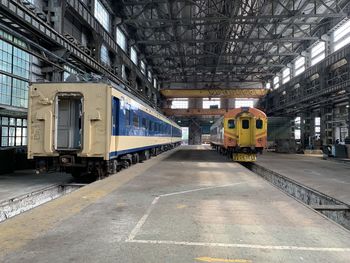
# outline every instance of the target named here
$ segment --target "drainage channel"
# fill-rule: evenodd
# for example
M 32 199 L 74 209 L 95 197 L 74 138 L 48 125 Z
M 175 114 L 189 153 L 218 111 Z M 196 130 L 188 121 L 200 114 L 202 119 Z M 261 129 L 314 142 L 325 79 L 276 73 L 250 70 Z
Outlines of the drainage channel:
M 86 185 L 87 184 L 78 184 L 72 183 L 70 184 L 58 185 L 54 185 L 37 190 L 28 194 L 26 194 L 4 201 L 0 203 L 0 222 L 5 221 L 5 220 L 17 215 L 34 208 L 40 205 L 48 202 L 70 193 Z
M 244 165 L 249 169 L 286 193 L 298 200 L 304 203 L 313 209 L 321 213 L 330 219 L 346 228 L 350 231 L 350 206 L 336 199 L 322 193 L 314 189 L 310 188 L 295 181 L 282 175 L 257 164 Z

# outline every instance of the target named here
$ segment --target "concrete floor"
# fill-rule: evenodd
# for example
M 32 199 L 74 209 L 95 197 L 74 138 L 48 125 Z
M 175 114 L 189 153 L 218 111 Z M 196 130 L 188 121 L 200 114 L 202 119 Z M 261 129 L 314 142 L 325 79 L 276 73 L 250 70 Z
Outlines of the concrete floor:
M 11 174 L 6 174 L 0 175 L 0 202 L 5 201 L 18 196 L 30 193 L 55 184 L 62 184 L 71 182 L 73 179 L 71 175 L 63 173 L 48 173 L 36 174 L 34 170 L 21 170 Z
M 0 224 L 0 261 L 7 262 L 178 262 L 344 262 L 349 262 L 350 254 L 350 233 L 346 230 L 286 195 L 262 179 L 238 164 L 232 162 L 203 146 L 196 147 L 182 147 L 132 167 L 104 180 L 93 183 L 68 195 L 11 219 Z
M 259 155 L 256 163 L 268 169 L 276 172 L 309 187 L 319 191 L 343 202 L 350 205 L 350 164 L 347 164 L 328 160 L 324 160 L 320 157 L 307 156 L 299 154 L 283 154 L 267 152 L 262 155 Z

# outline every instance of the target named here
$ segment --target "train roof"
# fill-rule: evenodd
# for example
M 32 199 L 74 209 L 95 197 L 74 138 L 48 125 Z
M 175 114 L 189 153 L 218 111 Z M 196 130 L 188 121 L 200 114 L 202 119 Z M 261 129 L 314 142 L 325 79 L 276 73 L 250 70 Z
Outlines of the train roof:
M 164 118 L 165 118 L 174 126 L 179 129 L 181 129 L 181 127 L 176 123 L 154 108 L 147 104 L 143 101 L 134 95 L 130 92 L 121 87 L 120 85 L 112 82 L 98 81 L 74 81 L 70 82 L 34 82 L 30 83 L 30 85 L 34 85 L 43 84 L 47 85 L 48 84 L 99 84 L 109 86 L 128 96 L 133 99 L 138 103 L 145 107 L 151 108 L 151 109 Z
M 239 108 L 233 109 L 227 111 L 224 115 L 225 118 L 235 117 L 239 114 L 244 112 L 248 112 L 252 114 L 254 116 L 258 118 L 265 118 L 267 117 L 265 113 L 262 111 L 256 108 L 248 107 L 243 107 Z

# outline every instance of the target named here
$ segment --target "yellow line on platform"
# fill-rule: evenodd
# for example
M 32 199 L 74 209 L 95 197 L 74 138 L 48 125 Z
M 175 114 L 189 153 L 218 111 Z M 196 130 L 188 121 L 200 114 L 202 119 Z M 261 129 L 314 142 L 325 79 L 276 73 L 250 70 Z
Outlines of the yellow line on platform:
M 251 260 L 241 259 L 229 259 L 219 258 L 203 257 L 197 257 L 199 258 L 195 258 L 195 260 L 205 262 L 210 262 L 225 263 L 229 262 L 240 263 L 249 263 L 253 262 Z
M 69 218 L 77 214 L 82 210 L 114 191 L 123 185 L 144 172 L 159 161 L 167 157 L 173 150 L 146 162 L 132 167 L 106 179 L 92 183 L 74 192 L 33 209 L 8 220 L 0 224 L 0 259 L 4 257 L 5 255 L 15 251 L 24 246 L 29 242 L 56 226 L 61 224 Z

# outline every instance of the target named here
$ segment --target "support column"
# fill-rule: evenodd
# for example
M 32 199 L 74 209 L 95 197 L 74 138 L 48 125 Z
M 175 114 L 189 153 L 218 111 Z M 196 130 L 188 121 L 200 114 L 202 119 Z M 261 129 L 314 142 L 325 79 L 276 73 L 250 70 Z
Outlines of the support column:
M 328 145 L 333 143 L 333 108 L 332 104 L 325 104 L 320 108 L 321 112 L 321 136 L 322 144 L 324 145 Z
M 191 145 L 200 145 L 201 143 L 201 139 L 202 133 L 201 128 L 199 123 L 198 118 L 192 118 L 190 119 L 189 130 L 189 140 L 188 144 Z
M 115 58 L 114 62 L 113 67 L 115 71 L 119 77 L 122 77 L 122 58 L 121 60 L 120 56 L 116 55 Z
M 64 33 L 64 20 L 66 5 L 65 0 L 56 0 L 52 1 L 47 1 L 48 3 L 48 10 L 49 10 L 48 14 L 49 18 L 48 18 L 53 25 L 53 28 L 58 32 L 62 34 Z
M 309 147 L 310 140 L 309 142 L 310 132 L 310 116 L 307 109 L 302 112 L 301 112 L 299 116 L 301 117 L 300 130 L 301 128 L 301 145 L 304 150 L 308 145 Z
M 223 109 L 228 109 L 229 107 L 229 99 L 223 98 L 221 98 L 220 101 L 220 108 Z
M 347 107 L 348 115 L 348 124 L 347 122 L 348 126 L 348 136 L 350 139 L 350 94 L 348 97 L 348 103 Z
M 189 121 L 189 145 L 197 145 L 201 144 L 201 140 L 202 132 L 199 120 L 198 118 L 192 117 Z M 203 100 L 200 98 L 189 98 L 189 102 L 188 104 L 189 108 L 202 108 Z

